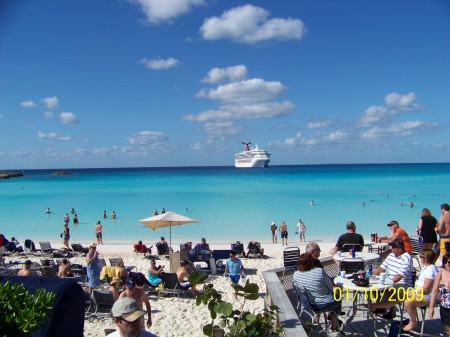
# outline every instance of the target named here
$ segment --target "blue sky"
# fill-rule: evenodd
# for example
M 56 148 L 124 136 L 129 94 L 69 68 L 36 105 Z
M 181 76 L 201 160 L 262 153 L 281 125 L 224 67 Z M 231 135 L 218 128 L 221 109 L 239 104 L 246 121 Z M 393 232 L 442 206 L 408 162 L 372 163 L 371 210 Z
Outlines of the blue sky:
M 156 166 L 233 165 L 234 153 L 242 151 L 241 141 L 248 140 L 272 152 L 272 165 L 293 164 L 435 162 L 450 162 L 450 5 L 448 1 L 363 1 L 286 0 L 272 1 L 145 0 L 41 0 L 3 0 L 0 5 L 0 169 Z

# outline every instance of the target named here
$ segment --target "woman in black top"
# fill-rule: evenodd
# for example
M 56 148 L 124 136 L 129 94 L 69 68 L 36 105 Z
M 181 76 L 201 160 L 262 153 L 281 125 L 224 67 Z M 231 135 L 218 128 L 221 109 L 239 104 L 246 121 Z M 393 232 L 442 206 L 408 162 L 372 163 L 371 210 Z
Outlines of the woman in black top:
M 430 210 L 425 207 L 422 211 L 422 215 L 419 221 L 419 226 L 418 224 L 417 230 L 419 234 L 423 239 L 422 249 L 432 249 L 433 245 L 437 243 L 437 238 L 436 229 L 438 225 L 437 219 L 433 216 L 431 214 Z

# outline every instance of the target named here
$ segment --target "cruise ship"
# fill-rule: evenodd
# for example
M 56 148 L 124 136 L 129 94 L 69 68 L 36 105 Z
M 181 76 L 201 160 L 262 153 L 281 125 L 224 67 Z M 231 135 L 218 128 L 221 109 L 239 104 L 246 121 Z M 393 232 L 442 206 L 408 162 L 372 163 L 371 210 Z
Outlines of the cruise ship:
M 249 146 L 252 142 L 242 142 L 243 145 L 245 145 L 245 151 L 235 154 L 235 167 L 240 168 L 264 167 L 267 167 L 270 161 L 270 153 L 265 150 L 261 150 L 257 145 L 250 150 Z

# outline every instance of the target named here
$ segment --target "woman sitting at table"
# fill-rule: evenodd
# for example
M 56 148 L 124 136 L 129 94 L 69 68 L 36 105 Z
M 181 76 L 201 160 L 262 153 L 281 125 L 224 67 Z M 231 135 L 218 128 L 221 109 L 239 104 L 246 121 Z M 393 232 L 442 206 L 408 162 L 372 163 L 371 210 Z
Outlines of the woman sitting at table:
M 435 252 L 431 249 L 425 249 L 421 251 L 419 256 L 421 260 L 422 269 L 416 281 L 414 291 L 409 290 L 404 301 L 404 306 L 408 313 L 410 318 L 410 323 L 403 327 L 403 331 L 409 332 L 415 328 L 417 324 L 417 308 L 427 306 L 430 302 L 430 296 L 435 278 L 438 273 L 438 268 L 433 264 L 435 260 Z M 394 301 L 384 301 L 372 304 L 370 309 L 375 310 L 379 308 L 389 308 L 394 306 L 399 301 Z
M 297 288 L 303 286 L 307 292 L 311 305 L 314 310 L 328 310 L 333 312 L 336 314 L 331 316 L 331 330 L 338 330 L 340 323 L 337 318 L 341 310 L 341 301 L 335 301 L 332 281 L 323 269 L 314 267 L 313 256 L 309 253 L 304 253 L 299 256 L 298 263 L 298 271 L 295 272 L 293 278 L 293 285 Z

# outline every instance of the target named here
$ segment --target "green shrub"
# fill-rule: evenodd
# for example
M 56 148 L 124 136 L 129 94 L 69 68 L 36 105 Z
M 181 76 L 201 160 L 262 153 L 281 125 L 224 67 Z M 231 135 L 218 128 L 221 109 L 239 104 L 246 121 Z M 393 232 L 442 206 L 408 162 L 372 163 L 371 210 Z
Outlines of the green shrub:
M 30 294 L 25 288 L 23 284 L 12 284 L 8 281 L 3 285 L 0 284 L 0 336 L 5 337 L 27 337 L 45 325 L 48 319 L 56 297 L 55 293 L 47 292 L 42 289 L 38 289 L 34 295 Z
M 212 284 L 208 284 L 204 286 L 202 294 L 197 295 L 196 302 L 197 306 L 203 304 L 208 306 L 212 322 L 203 327 L 203 333 L 207 336 L 212 336 L 213 329 L 218 327 L 215 323 L 215 319 L 219 319 L 219 326 L 228 330 L 224 337 L 264 337 L 268 336 L 273 337 L 280 336 L 282 332 L 282 326 L 274 328 L 274 323 L 276 319 L 276 315 L 279 308 L 276 306 L 272 306 L 268 309 L 264 309 L 262 313 L 254 313 L 244 310 L 245 305 L 247 300 L 257 300 L 259 297 L 259 288 L 257 284 L 251 283 L 247 280 L 245 286 L 232 283 L 236 296 L 243 297 L 244 300 L 240 309 L 236 310 L 231 303 L 222 300 L 222 295 L 218 293 Z M 194 271 L 188 280 L 193 284 L 200 284 L 206 282 L 207 276 L 205 275 Z

